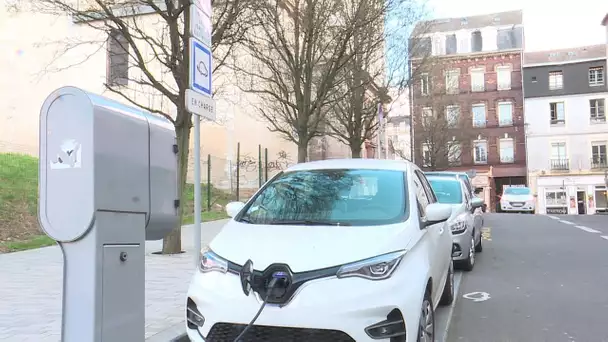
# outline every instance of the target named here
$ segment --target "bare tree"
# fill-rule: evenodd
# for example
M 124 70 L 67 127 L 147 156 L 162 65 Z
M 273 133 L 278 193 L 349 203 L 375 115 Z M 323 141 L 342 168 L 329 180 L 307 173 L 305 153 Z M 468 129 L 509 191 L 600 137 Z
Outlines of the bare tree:
M 367 10 L 370 0 L 352 0 L 348 1 L 326 0 L 292 0 L 288 1 L 258 0 L 253 14 L 257 25 L 254 29 L 249 30 L 244 45 L 251 59 L 242 59 L 236 68 L 241 80 L 240 86 L 244 91 L 257 95 L 258 99 L 253 105 L 260 117 L 268 123 L 270 131 L 280 133 L 286 140 L 296 143 L 298 147 L 298 162 L 307 161 L 308 145 L 313 138 L 324 134 L 323 123 L 336 93 L 343 92 L 340 86 L 344 81 L 340 71 L 354 58 L 349 46 L 355 33 L 368 24 L 370 20 Z
M 378 114 L 378 104 L 389 104 L 392 100 L 388 93 L 389 87 L 396 90 L 397 97 L 407 87 L 414 75 L 409 72 L 409 54 L 419 48 L 413 44 L 409 44 L 404 33 L 409 32 L 425 13 L 424 6 L 417 0 L 389 0 L 387 1 L 369 1 L 365 13 L 368 17 L 368 24 L 356 31 L 348 45 L 349 52 L 354 56 L 345 66 L 341 72 L 344 82 L 342 83 L 343 93 L 337 93 L 333 103 L 333 107 L 327 121 L 332 135 L 350 147 L 352 158 L 360 158 L 363 143 L 376 135 L 379 127 Z M 418 30 L 423 30 L 420 23 Z
M 110 63 L 123 64 L 117 71 L 110 70 L 105 86 L 107 90 L 133 105 L 166 118 L 174 123 L 179 151 L 179 197 L 185 202 L 183 190 L 186 180 L 192 121 L 192 116 L 186 109 L 185 91 L 189 86 L 189 46 L 188 42 L 191 0 L 112 0 L 92 0 L 85 2 L 66 0 L 40 0 L 33 3 L 35 11 L 70 18 L 87 29 L 86 38 L 78 36 L 51 42 L 57 46 L 57 53 L 45 72 L 59 72 L 85 63 L 99 53 L 107 51 Z M 212 52 L 214 56 L 213 72 L 222 68 L 247 29 L 248 22 L 243 15 L 255 0 L 228 0 L 224 1 L 211 1 L 214 8 L 212 39 Z M 181 223 L 163 240 L 163 253 L 177 253 L 181 251 Z M 65 55 L 71 55 L 69 64 L 63 60 Z M 74 55 L 81 55 L 80 59 L 74 62 Z M 179 216 L 183 216 L 183 205 L 179 210 Z M 159 100 L 150 101 L 151 97 Z

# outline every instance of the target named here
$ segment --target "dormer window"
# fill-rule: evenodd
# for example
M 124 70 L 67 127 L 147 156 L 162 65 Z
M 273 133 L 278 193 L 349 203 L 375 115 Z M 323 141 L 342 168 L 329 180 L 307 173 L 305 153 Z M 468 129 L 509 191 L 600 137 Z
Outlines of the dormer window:
M 472 52 L 481 52 L 483 47 L 482 38 L 482 33 L 478 30 L 471 32 L 471 48 Z
M 462 18 L 461 21 L 461 25 L 463 25 L 463 26 L 468 24 L 468 22 L 467 18 Z

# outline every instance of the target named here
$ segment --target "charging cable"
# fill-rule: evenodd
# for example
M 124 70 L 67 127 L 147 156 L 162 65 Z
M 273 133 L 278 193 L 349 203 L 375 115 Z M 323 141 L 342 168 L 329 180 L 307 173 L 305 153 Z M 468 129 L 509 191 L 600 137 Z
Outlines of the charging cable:
M 256 314 L 251 321 L 238 336 L 234 341 L 235 342 L 242 342 L 242 339 L 245 335 L 251 328 L 254 324 L 262 312 L 266 305 L 271 294 L 273 290 L 276 285 L 281 279 L 273 277 L 270 281 L 267 290 L 266 295 L 262 304 Z

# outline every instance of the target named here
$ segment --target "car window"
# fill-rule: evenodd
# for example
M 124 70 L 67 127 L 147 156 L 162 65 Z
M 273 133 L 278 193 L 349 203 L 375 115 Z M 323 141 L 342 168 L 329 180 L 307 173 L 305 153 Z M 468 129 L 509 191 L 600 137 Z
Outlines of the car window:
M 471 184 L 470 181 L 469 177 L 465 175 L 459 175 L 459 178 L 462 179 L 467 189 L 470 193 L 473 193 L 473 189 Z
M 504 190 L 504 194 L 517 195 L 529 195 L 531 194 L 531 190 L 529 188 L 521 187 L 508 187 Z
M 417 175 L 419 176 L 425 191 L 427 194 L 429 201 L 429 203 L 433 203 L 437 202 L 437 198 L 434 193 L 430 184 L 429 184 L 427 179 L 425 175 L 421 172 L 417 170 L 416 171 Z
M 420 215 L 421 217 L 425 216 L 426 212 L 426 208 L 430 202 L 427 194 L 422 183 L 419 173 L 415 172 L 414 171 L 415 176 L 414 177 L 414 181 L 416 189 L 416 194 L 419 207 L 420 211 Z
M 437 198 L 439 203 L 452 204 L 458 204 L 463 203 L 463 188 L 460 181 L 454 179 L 440 178 L 430 178 L 429 181 L 432 187 Z
M 352 169 L 305 170 L 286 172 L 271 180 L 249 203 L 237 220 L 243 222 L 257 224 L 280 224 L 285 225 L 296 224 L 343 225 L 379 225 L 397 223 L 407 219 L 407 203 L 405 175 L 403 171 Z

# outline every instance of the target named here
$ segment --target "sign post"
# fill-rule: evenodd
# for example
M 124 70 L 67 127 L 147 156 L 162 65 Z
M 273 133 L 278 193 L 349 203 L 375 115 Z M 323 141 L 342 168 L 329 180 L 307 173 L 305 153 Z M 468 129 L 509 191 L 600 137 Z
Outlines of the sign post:
M 189 10 L 189 41 L 189 88 L 185 92 L 186 110 L 194 115 L 194 183 L 195 187 L 194 196 L 194 246 L 197 251 L 201 251 L 201 182 L 200 121 L 205 118 L 211 121 L 215 121 L 215 102 L 212 97 L 212 57 L 211 46 L 212 24 L 211 19 L 212 11 L 211 0 L 194 0 Z M 199 253 L 195 253 L 195 264 L 198 264 Z

